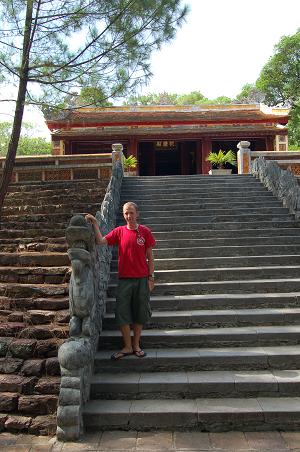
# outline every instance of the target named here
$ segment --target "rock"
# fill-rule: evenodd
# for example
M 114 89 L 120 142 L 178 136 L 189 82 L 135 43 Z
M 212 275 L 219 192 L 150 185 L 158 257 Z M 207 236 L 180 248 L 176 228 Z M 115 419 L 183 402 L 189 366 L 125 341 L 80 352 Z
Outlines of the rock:
M 37 357 L 45 358 L 50 357 L 56 357 L 58 352 L 58 348 L 60 344 L 61 344 L 65 341 L 63 339 L 53 338 L 51 339 L 45 340 L 41 340 L 37 342 L 35 353 Z
M 31 324 L 35 325 L 44 324 L 48 324 L 52 322 L 53 321 L 55 317 L 55 313 L 50 311 L 34 310 L 29 310 L 31 311 L 27 311 L 28 320 L 29 320 Z
M 34 434 L 45 435 L 50 436 L 48 435 L 53 435 L 55 434 L 57 425 L 56 416 L 38 416 L 33 419 L 29 428 L 29 433 Z
M 61 377 L 52 377 L 48 376 L 50 377 L 46 377 L 39 379 L 39 380 L 35 386 L 35 392 L 39 393 L 40 394 L 52 394 L 57 395 L 59 394 Z
M 0 358 L 0 373 L 11 374 L 11 373 L 15 373 L 19 371 L 23 363 L 23 360 L 21 359 L 7 357 L 5 358 Z
M 60 374 L 60 367 L 59 362 L 57 357 L 52 357 L 54 358 L 48 358 L 46 361 L 46 374 L 48 375 L 55 376 L 59 376 Z
M 16 312 L 12 312 L 8 317 L 8 321 L 11 322 L 23 322 L 23 318 L 24 316 L 23 312 L 15 311 Z
M 57 407 L 57 402 L 58 398 L 54 395 L 33 395 L 29 396 L 20 396 L 18 403 L 18 411 L 23 414 L 27 414 L 32 416 L 39 415 L 52 414 L 56 411 Z
M 7 392 L 3 392 L 1 393 L 0 394 L 0 411 L 3 412 L 11 412 L 16 410 L 18 406 L 18 401 L 19 395 L 14 393 Z
M 32 360 L 27 360 L 25 361 L 21 370 L 21 374 L 27 376 L 35 376 L 39 377 L 43 374 L 45 367 L 45 360 L 43 359 L 30 359 Z
M 9 349 L 11 354 L 15 357 L 26 359 L 33 357 L 36 344 L 37 341 L 33 339 L 15 339 L 10 345 Z
M 5 414 L 0 414 L 0 432 L 4 430 L 5 422 L 8 416 Z
M 38 298 L 35 300 L 36 306 L 39 310 L 45 309 L 46 310 L 53 310 L 57 311 L 63 309 L 68 309 L 69 307 L 69 301 L 67 297 L 63 298 Z
M 0 375 L 0 392 L 11 392 L 29 394 L 33 392 L 34 387 L 37 380 L 35 377 L 28 378 L 18 375 L 9 375 Z
M 0 326 L 0 336 L 4 336 L 5 337 L 10 336 L 14 336 L 18 335 L 20 331 L 24 329 L 25 325 L 24 323 L 18 322 L 9 322 L 5 323 L 1 323 Z
M 7 430 L 11 432 L 17 432 L 29 430 L 28 429 L 32 421 L 32 417 L 16 416 L 8 416 L 4 424 L 6 429 Z
M 9 344 L 11 343 L 12 339 L 13 338 L 1 337 L 0 340 L 0 355 L 1 357 L 6 356 L 7 352 L 8 352 Z
M 19 337 L 24 338 L 34 338 L 40 340 L 49 339 L 53 337 L 53 333 L 52 333 L 49 328 L 45 327 L 31 326 L 33 327 L 28 327 L 23 329 L 19 336 Z

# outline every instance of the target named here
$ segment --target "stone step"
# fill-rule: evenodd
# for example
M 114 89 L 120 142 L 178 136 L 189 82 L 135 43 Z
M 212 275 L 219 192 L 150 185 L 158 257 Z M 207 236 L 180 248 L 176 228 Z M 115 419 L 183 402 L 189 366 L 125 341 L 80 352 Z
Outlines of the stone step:
M 285 212 L 270 213 L 270 214 L 263 212 L 249 213 L 239 214 L 232 211 L 227 214 L 192 214 L 182 216 L 175 211 L 173 215 L 169 215 L 165 217 L 145 216 L 140 215 L 141 223 L 149 226 L 150 227 L 157 224 L 161 225 L 166 224 L 174 224 L 175 226 L 183 222 L 188 225 L 191 224 L 200 224 L 222 223 L 227 222 L 231 223 L 238 222 L 248 222 L 250 223 L 270 221 L 274 222 L 281 221 L 293 220 L 295 216 L 290 215 Z M 58 220 L 59 214 L 53 214 L 51 215 L 47 215 L 48 221 L 56 221 L 53 219 L 56 215 Z M 27 221 L 26 218 L 19 217 L 14 220 L 17 221 Z M 45 217 L 41 218 L 32 220 L 27 220 L 28 221 L 45 221 Z M 118 217 L 116 221 L 123 221 L 122 217 Z M 8 219 L 13 220 L 13 216 L 9 216 Z M 78 212 L 79 215 L 82 212 Z M 64 216 L 60 217 L 64 219 Z
M 256 325 L 270 326 L 281 325 L 300 324 L 300 308 L 263 308 L 257 309 L 253 308 L 249 309 L 231 309 L 227 308 L 222 310 L 204 309 L 185 311 L 178 311 L 174 310 L 166 311 L 153 311 L 151 321 L 144 327 L 145 329 L 174 328 L 197 328 L 255 326 Z M 111 313 L 106 313 L 103 320 L 103 328 L 106 330 L 116 330 L 115 315 Z
M 20 193 L 12 194 L 5 198 L 4 209 L 16 205 L 16 201 L 21 199 L 26 202 L 26 204 L 33 206 L 41 206 L 43 205 L 50 206 L 53 204 L 59 204 L 67 206 L 71 206 L 75 203 L 96 203 L 101 202 L 103 196 L 104 190 L 102 189 L 96 189 L 95 191 L 91 189 L 92 190 L 82 190 L 79 192 L 74 191 L 74 193 L 62 193 L 55 196 L 50 190 L 46 190 L 41 192 L 38 197 L 34 193 L 30 192 L 24 194 Z
M 256 237 L 258 238 L 263 237 L 267 239 L 272 238 L 275 242 L 278 237 L 284 236 L 287 237 L 300 237 L 300 227 L 286 227 L 282 228 L 276 227 L 264 229 L 262 228 L 250 229 L 226 229 L 224 230 L 220 229 L 216 230 L 202 229 L 202 224 L 201 227 L 195 230 L 190 230 L 188 234 L 184 231 L 177 230 L 164 232 L 162 231 L 156 231 L 155 236 L 156 240 L 177 240 L 198 239 L 230 239 L 234 238 L 235 239 L 251 237 Z
M 161 398 L 174 399 L 191 399 L 207 397 L 217 398 L 222 397 L 293 397 L 298 395 L 300 390 L 300 370 L 261 370 L 257 371 L 193 371 L 163 372 L 134 372 L 125 374 L 115 373 L 101 373 L 93 375 L 91 382 L 91 399 L 109 399 L 114 400 L 119 399 L 123 400 L 136 399 L 157 399 Z
M 19 298 L 26 298 L 30 297 L 34 298 L 49 297 L 60 297 L 68 295 L 68 284 L 31 284 L 9 283 L 0 283 L 0 297 L 4 296 L 6 297 Z
M 31 223 L 30 227 L 24 227 L 24 230 L 15 228 L 11 229 L 5 228 L 3 222 L 1 222 L 0 238 L 10 238 L 14 239 L 19 238 L 30 238 L 35 240 L 43 237 L 46 239 L 54 238 L 65 239 L 65 230 L 62 229 L 58 230 L 55 228 L 46 229 L 40 228 L 39 229 L 33 228 L 33 226 Z M 19 224 L 15 226 L 21 227 L 22 225 Z M 6 226 L 10 226 L 9 224 Z
M 20 252 L 16 253 L 0 253 L 0 266 L 26 266 L 30 267 L 32 266 L 45 267 L 49 267 L 70 266 L 70 261 L 68 255 L 65 253 L 50 253 L 28 252 Z
M 194 429 L 208 432 L 234 430 L 248 431 L 255 430 L 298 429 L 300 425 L 300 398 L 296 397 L 259 397 L 257 398 L 202 398 L 193 400 L 187 399 L 173 400 L 159 399 L 151 400 L 147 399 L 139 400 L 94 400 L 87 403 L 83 411 L 84 424 L 88 430 L 147 430 L 168 429 Z
M 300 266 L 277 266 L 246 267 L 229 267 L 225 268 L 221 267 L 206 269 L 208 268 L 191 268 L 167 270 L 159 270 L 155 272 L 155 284 L 174 283 L 176 284 L 180 282 L 217 282 L 227 280 L 225 281 L 264 279 L 287 278 L 297 278 L 300 274 Z M 118 279 L 116 272 L 112 272 L 110 280 L 111 283 L 116 283 Z M 2 273 L 0 268 L 0 278 Z
M 300 344 L 300 324 L 295 325 L 257 326 L 208 328 L 154 329 L 145 329 L 143 332 L 142 343 L 144 348 L 157 348 L 176 347 L 180 348 L 195 347 L 228 347 L 233 346 L 240 347 L 244 346 L 283 345 L 293 345 Z M 122 347 L 122 339 L 119 331 L 115 330 L 106 330 L 101 333 L 100 345 L 101 349 L 108 349 Z
M 251 175 L 244 175 L 220 176 L 217 178 L 211 178 L 204 175 L 176 175 L 172 176 L 154 176 L 156 177 L 146 176 L 130 177 L 130 179 L 126 178 L 123 178 L 122 185 L 123 186 L 137 187 L 157 185 L 164 187 L 165 185 L 169 185 L 196 184 L 194 183 L 203 184 L 219 184 L 226 185 L 227 183 L 231 184 L 238 183 L 238 184 L 245 183 L 249 183 L 260 184 L 260 181 Z
M 167 348 L 149 348 L 145 349 L 147 354 L 146 359 L 139 359 L 133 355 L 129 356 L 117 361 L 111 360 L 112 351 L 116 349 L 98 351 L 95 356 L 95 373 L 100 373 L 111 372 L 115 374 L 120 373 L 124 374 L 130 372 L 148 372 L 181 371 L 208 371 L 215 370 L 219 371 L 236 370 L 287 370 L 300 369 L 300 345 L 240 347 L 222 347 L 216 348 L 212 347 L 204 348 L 199 348 L 192 345 L 188 348 L 173 348 L 168 346 Z
M 9 283 L 32 284 L 55 284 L 68 283 L 70 278 L 71 270 L 69 266 L 65 267 L 65 266 L 40 267 L 36 266 L 32 267 L 15 267 L 0 267 L 0 283 Z
M 276 255 L 254 256 L 244 256 L 222 257 L 189 258 L 156 259 L 155 260 L 155 271 L 161 270 L 184 269 L 190 268 L 191 269 L 203 268 L 201 269 L 219 267 L 223 268 L 232 267 L 252 267 L 257 266 L 300 265 L 300 255 L 296 254 L 294 255 Z M 113 260 L 111 264 L 111 272 L 117 272 L 117 260 Z
M 3 252 L 9 253 L 29 251 L 38 252 L 51 252 L 66 253 L 68 246 L 67 244 L 44 243 L 36 241 L 31 240 L 26 243 L 22 242 L 24 241 L 19 241 L 19 243 L 9 243 L 8 241 L 5 243 L 0 243 L 0 253 L 5 253 Z
M 7 222 L 31 224 L 33 226 L 42 224 L 44 226 L 49 223 L 54 225 L 54 223 L 63 224 L 67 223 L 73 215 L 81 215 L 83 216 L 89 212 L 85 211 L 84 212 L 74 209 L 74 211 L 69 213 L 61 213 L 61 212 L 42 214 L 30 214 L 6 215 L 3 216 L 3 223 Z
M 223 246 L 228 246 L 229 241 L 227 237 L 217 238 L 209 238 L 205 237 L 201 238 L 192 238 L 188 235 L 186 239 L 179 238 L 177 239 L 171 238 L 160 240 L 162 239 L 156 239 L 155 249 L 161 249 L 187 247 L 193 246 L 198 247 L 204 246 L 206 247 L 210 246 L 214 247 Z M 296 245 L 300 243 L 300 235 L 298 234 L 293 236 L 265 237 L 258 237 L 254 235 L 253 237 L 237 237 L 232 240 L 231 241 L 234 246 L 247 246 L 252 245 L 259 246 L 260 244 L 269 245 L 285 245 L 294 244 Z
M 29 204 L 20 206 L 15 206 L 7 207 L 3 208 L 2 219 L 11 215 L 38 214 L 46 215 L 60 211 L 65 214 L 67 213 L 72 215 L 74 211 L 86 211 L 95 212 L 101 208 L 101 200 L 97 203 L 85 202 L 87 203 L 79 203 L 77 199 L 75 202 L 66 205 L 59 203 L 54 203 L 50 205 L 37 205 L 39 206 Z
M 237 235 L 240 230 L 269 229 L 273 228 L 273 230 L 285 228 L 293 228 L 297 227 L 298 223 L 290 217 L 284 216 L 280 220 L 254 221 L 245 221 L 245 219 L 238 221 L 231 221 L 199 223 L 183 223 L 182 220 L 176 224 L 174 220 L 168 224 L 164 223 L 158 224 L 153 224 L 150 222 L 147 224 L 143 223 L 150 228 L 155 234 L 158 232 L 170 232 L 177 233 L 189 231 L 198 231 L 211 233 L 215 231 L 222 231 L 223 235 L 225 231 L 234 231 Z
M 180 180 L 206 180 L 208 181 L 214 179 L 219 179 L 224 181 L 233 180 L 251 180 L 258 181 L 253 175 L 249 174 L 231 174 L 221 175 L 216 178 L 212 178 L 212 176 L 205 174 L 194 174 L 192 175 L 174 175 L 152 176 L 133 176 L 129 178 L 124 178 L 122 183 L 127 183 L 129 184 L 137 182 L 164 183 L 162 182 L 174 180 L 176 182 Z
M 17 296 L 12 297 L 0 296 L 0 309 L 7 311 L 27 311 L 31 310 L 48 311 L 61 311 L 68 310 L 69 306 L 69 300 L 68 296 L 53 296 L 48 297 L 46 296 L 34 298 L 29 295 L 29 298 L 15 297 Z
M 194 202 L 191 202 L 189 198 L 187 202 L 174 201 L 157 204 L 158 203 L 143 203 L 139 206 L 139 210 L 141 214 L 151 211 L 165 211 L 182 210 L 193 211 L 197 209 L 210 209 L 220 209 L 220 202 L 209 202 L 195 198 Z M 265 207 L 270 208 L 274 207 L 275 208 L 282 207 L 282 203 L 276 199 L 270 198 L 265 199 L 261 200 L 246 201 L 242 202 L 241 200 L 235 201 L 230 202 L 230 208 L 234 209 L 263 208 Z M 120 214 L 122 214 L 122 204 L 119 210 Z
M 232 294 L 271 293 L 287 292 L 289 291 L 296 292 L 300 291 L 300 278 L 291 278 L 279 279 L 271 278 L 269 279 L 239 280 L 229 281 L 196 282 L 157 283 L 153 292 L 154 296 L 185 295 L 223 294 L 225 293 Z M 116 296 L 116 285 L 112 284 L 108 288 L 108 297 L 112 297 Z
M 0 336 L 3 338 L 17 337 L 20 339 L 52 340 L 59 339 L 64 340 L 68 338 L 69 328 L 67 324 L 58 323 L 54 321 L 47 325 L 43 324 L 39 324 L 33 325 L 29 319 L 23 322 L 5 322 L 1 321 L 0 326 Z M 28 358 L 33 358 L 37 356 L 33 350 Z M 55 349 L 53 346 L 56 354 L 58 346 L 64 341 L 57 342 Z M 52 352 L 53 355 L 53 349 Z
M 21 192 L 29 192 L 43 190 L 59 190 L 63 191 L 69 189 L 77 190 L 78 189 L 93 189 L 99 187 L 107 187 L 107 181 L 101 181 L 97 179 L 92 179 L 80 180 L 76 180 L 62 181 L 31 181 L 27 183 L 25 182 L 11 183 L 9 186 L 8 193 Z
M 191 210 L 154 211 L 140 212 L 140 216 L 139 216 L 141 223 L 154 222 L 164 222 L 166 218 L 170 219 L 175 218 L 177 221 L 184 218 L 188 221 L 197 222 L 199 217 L 205 219 L 214 217 L 213 221 L 219 221 L 218 218 L 226 217 L 226 220 L 224 221 L 229 221 L 227 217 L 233 218 L 252 218 L 257 219 L 257 217 L 275 216 L 282 216 L 280 215 L 288 216 L 289 214 L 288 208 L 278 207 L 267 208 L 269 207 L 254 208 L 236 209 L 231 206 L 226 207 L 221 207 L 217 209 L 199 209 L 195 208 Z M 123 215 L 119 214 L 117 217 L 117 222 L 124 222 Z
M 300 290 L 299 292 L 255 293 L 231 294 L 229 293 L 196 295 L 183 295 L 163 296 L 151 295 L 151 306 L 153 310 L 166 311 L 197 310 L 201 309 L 205 310 L 244 309 L 254 309 L 267 308 L 272 309 L 277 308 L 281 309 L 284 305 L 285 308 L 299 307 L 300 303 Z M 114 312 L 115 306 L 115 298 L 107 298 L 106 303 L 106 308 L 108 313 Z
M 197 257 L 216 257 L 245 256 L 270 255 L 274 254 L 277 255 L 298 254 L 300 251 L 300 246 L 297 244 L 278 244 L 271 245 L 267 244 L 267 245 L 248 245 L 243 246 L 239 245 L 225 246 L 194 246 L 178 248 L 162 248 L 154 249 L 154 254 L 156 259 L 190 258 Z
M 179 190 L 174 186 L 163 190 L 159 187 L 139 190 L 138 194 L 136 189 L 122 189 L 121 199 L 125 200 L 129 198 L 138 200 L 149 199 L 164 199 L 173 198 L 186 199 L 190 196 L 205 199 L 208 194 L 208 198 L 219 197 L 229 197 L 233 199 L 243 197 L 241 196 L 248 197 L 248 194 L 252 196 L 265 196 L 269 193 L 264 186 L 256 186 L 249 184 L 250 185 L 234 186 L 222 186 L 210 187 L 208 186 L 191 188 L 183 188 Z M 235 190 L 238 192 L 236 197 Z M 272 196 L 271 192 L 268 196 Z
M 191 194 L 187 197 L 186 195 L 179 193 L 175 193 L 171 195 L 166 193 L 165 196 L 154 196 L 150 195 L 146 197 L 140 197 L 138 192 L 132 196 L 123 196 L 121 192 L 120 206 L 129 201 L 133 201 L 139 204 L 139 206 L 150 207 L 156 208 L 154 206 L 163 204 L 167 205 L 171 205 L 176 203 L 181 204 L 186 202 L 193 203 L 205 202 L 207 204 L 216 204 L 233 202 L 234 203 L 241 203 L 245 199 L 249 202 L 255 202 L 274 201 L 275 198 L 271 192 L 251 192 L 245 196 L 245 193 L 224 193 L 220 191 L 220 192 L 211 193 L 209 192 L 202 196 Z
M 50 221 L 46 218 L 42 219 L 42 217 L 40 221 L 18 221 L 18 218 L 16 218 L 16 221 L 11 219 L 5 219 L 6 221 L 1 221 L 1 228 L 9 230 L 8 234 L 10 234 L 10 231 L 19 230 L 23 227 L 25 231 L 24 234 L 26 237 L 26 229 L 30 236 L 34 236 L 34 234 L 41 235 L 45 235 L 45 230 L 50 230 L 54 229 L 53 234 L 49 233 L 49 237 L 54 237 L 56 233 L 56 235 L 60 237 L 65 236 L 65 231 L 67 227 L 72 216 L 71 214 L 68 219 L 64 222 L 55 222 L 55 220 Z

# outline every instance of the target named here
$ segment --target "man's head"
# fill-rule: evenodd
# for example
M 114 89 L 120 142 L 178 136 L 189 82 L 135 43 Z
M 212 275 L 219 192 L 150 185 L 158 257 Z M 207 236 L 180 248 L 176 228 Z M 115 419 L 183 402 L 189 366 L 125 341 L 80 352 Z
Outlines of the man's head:
M 133 202 L 128 202 L 123 205 L 123 214 L 124 218 L 126 221 L 128 226 L 132 228 L 132 227 L 136 227 L 138 216 L 139 218 L 139 210 L 137 205 Z

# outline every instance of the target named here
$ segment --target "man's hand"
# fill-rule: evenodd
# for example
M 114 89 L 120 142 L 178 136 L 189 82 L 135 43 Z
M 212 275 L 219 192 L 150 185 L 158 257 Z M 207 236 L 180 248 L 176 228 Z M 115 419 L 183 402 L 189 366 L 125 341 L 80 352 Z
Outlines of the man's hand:
M 155 282 L 154 278 L 150 277 L 148 279 L 148 283 L 150 292 L 154 289 L 155 283 Z

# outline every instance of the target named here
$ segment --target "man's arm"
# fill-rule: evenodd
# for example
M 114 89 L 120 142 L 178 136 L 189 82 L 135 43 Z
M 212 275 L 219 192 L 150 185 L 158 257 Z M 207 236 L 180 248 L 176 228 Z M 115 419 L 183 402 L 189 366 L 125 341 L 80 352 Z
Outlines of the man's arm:
M 96 244 L 101 245 L 107 245 L 107 241 L 105 237 L 102 236 L 98 223 L 96 219 L 93 215 L 89 214 L 88 213 L 85 217 L 86 221 L 90 222 L 93 226 L 94 231 L 96 240 Z
M 148 265 L 148 277 L 149 287 L 150 291 L 152 291 L 154 287 L 155 280 L 154 279 L 154 258 L 152 248 L 148 248 L 146 252 L 146 256 Z

